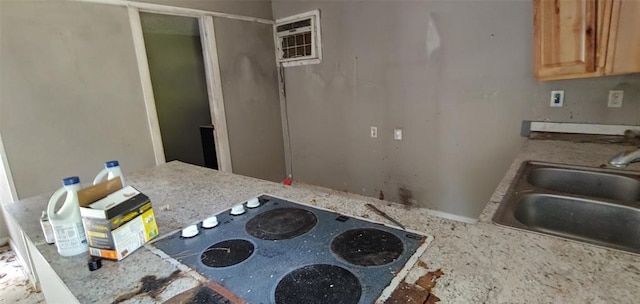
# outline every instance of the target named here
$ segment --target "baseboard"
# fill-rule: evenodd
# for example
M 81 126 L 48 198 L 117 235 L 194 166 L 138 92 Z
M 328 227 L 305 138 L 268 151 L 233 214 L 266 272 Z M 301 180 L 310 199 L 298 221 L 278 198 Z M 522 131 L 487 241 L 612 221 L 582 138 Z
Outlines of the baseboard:
M 479 221 L 478 220 L 478 219 L 471 218 L 454 214 L 449 213 L 430 209 L 422 208 L 420 209 L 423 210 L 430 215 L 438 217 L 447 219 L 466 223 L 474 224 Z
M 39 292 L 41 290 L 39 284 L 38 280 L 35 273 L 35 269 L 32 269 L 32 267 L 30 267 L 17 249 L 13 239 L 9 239 L 9 244 L 12 250 L 14 251 L 16 259 L 18 260 L 18 262 L 22 267 L 21 269 L 25 276 L 31 284 L 31 286 L 35 288 L 35 290 Z M 29 269 L 31 269 L 34 273 L 33 275 L 29 273 Z M 25 250 L 29 250 L 28 249 L 25 243 Z
M 16 246 L 13 240 L 9 238 L 8 242 L 11 248 L 14 252 L 16 257 L 19 261 L 20 265 L 24 267 L 27 267 L 27 264 L 23 257 L 22 257 L 20 253 L 16 248 Z

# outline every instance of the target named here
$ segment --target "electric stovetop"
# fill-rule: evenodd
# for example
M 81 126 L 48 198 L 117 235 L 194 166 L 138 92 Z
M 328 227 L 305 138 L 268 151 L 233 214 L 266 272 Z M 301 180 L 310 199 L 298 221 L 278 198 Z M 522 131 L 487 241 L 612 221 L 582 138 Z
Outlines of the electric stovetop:
M 263 195 L 216 215 L 187 229 L 186 238 L 180 230 L 152 244 L 171 257 L 193 269 L 214 283 L 224 287 L 238 297 L 249 303 L 301 304 L 306 303 L 356 304 L 381 302 L 391 293 L 424 251 L 431 237 L 369 221 L 267 195 Z

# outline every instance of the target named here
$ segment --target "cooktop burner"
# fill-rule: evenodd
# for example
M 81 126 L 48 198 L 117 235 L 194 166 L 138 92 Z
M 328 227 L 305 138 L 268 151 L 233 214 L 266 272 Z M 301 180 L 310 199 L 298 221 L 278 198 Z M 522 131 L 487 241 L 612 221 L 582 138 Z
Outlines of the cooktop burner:
M 365 229 L 355 229 L 344 232 L 337 236 L 331 243 L 331 250 L 340 258 L 349 263 L 360 266 L 378 266 L 388 264 L 396 260 L 402 254 L 404 247 L 401 239 L 391 233 L 376 229 L 367 228 Z
M 357 277 L 348 270 L 338 266 L 323 264 L 315 264 L 302 267 L 291 272 L 284 276 L 277 285 L 275 291 L 275 304 L 325 303 L 340 304 L 357 304 L 361 296 L 361 286 Z
M 204 265 L 211 267 L 225 267 L 234 265 L 244 261 L 252 255 L 254 251 L 254 246 L 251 242 L 244 240 L 227 240 L 215 244 L 206 249 L 201 256 L 201 260 Z
M 293 238 L 301 235 L 312 229 L 317 223 L 317 217 L 311 212 L 303 209 L 295 208 L 278 208 L 259 214 L 248 221 L 245 228 L 248 234 L 262 240 L 281 240 Z
M 238 206 L 228 210 L 218 213 L 215 220 L 207 219 L 209 229 L 200 229 L 194 237 L 182 238 L 179 230 L 157 241 L 152 244 L 171 257 L 194 270 L 215 284 L 221 285 L 248 303 L 307 304 L 368 304 L 383 301 L 404 277 L 426 248 L 430 237 L 326 210 L 266 195 L 242 204 L 250 208 L 243 209 Z

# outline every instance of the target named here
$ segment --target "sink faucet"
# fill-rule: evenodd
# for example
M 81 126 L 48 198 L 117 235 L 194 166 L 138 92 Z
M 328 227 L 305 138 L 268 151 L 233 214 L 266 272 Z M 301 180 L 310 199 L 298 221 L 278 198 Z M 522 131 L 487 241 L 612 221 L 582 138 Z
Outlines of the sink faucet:
M 618 153 L 614 157 L 609 160 L 609 164 L 610 164 L 616 167 L 624 168 L 631 163 L 636 162 L 640 162 L 640 149 L 634 151 L 632 150 Z M 630 130 L 625 130 L 624 135 L 625 139 L 632 139 L 636 137 L 640 138 L 640 130 L 634 130 L 628 129 Z
M 614 165 L 612 166 L 623 168 L 630 164 L 631 163 L 636 162 L 640 162 L 640 149 L 636 149 L 638 150 L 632 150 L 618 153 L 614 157 L 609 160 L 609 164 Z

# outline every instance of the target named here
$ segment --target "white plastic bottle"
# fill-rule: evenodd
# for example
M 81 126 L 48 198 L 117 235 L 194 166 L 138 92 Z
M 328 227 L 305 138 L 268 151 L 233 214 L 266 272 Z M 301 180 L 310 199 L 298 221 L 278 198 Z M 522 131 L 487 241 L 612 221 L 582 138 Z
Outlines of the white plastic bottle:
M 40 222 L 41 228 L 42 228 L 46 243 L 53 244 L 55 243 L 55 239 L 52 227 L 48 217 L 47 212 L 43 210 L 41 215 Z
M 125 187 L 125 182 L 124 177 L 120 168 L 118 160 L 113 160 L 105 162 L 105 168 L 98 173 L 93 182 L 94 186 L 95 185 L 105 180 L 109 180 L 116 177 L 120 177 L 121 182 L 123 187 Z
M 48 217 L 54 232 L 55 241 L 59 254 L 63 256 L 72 256 L 84 253 L 88 251 L 88 245 L 81 217 L 77 192 L 81 189 L 80 181 L 77 175 L 63 179 L 63 187 L 57 190 L 50 199 L 47 210 Z M 64 203 L 56 212 L 57 203 L 65 195 Z

